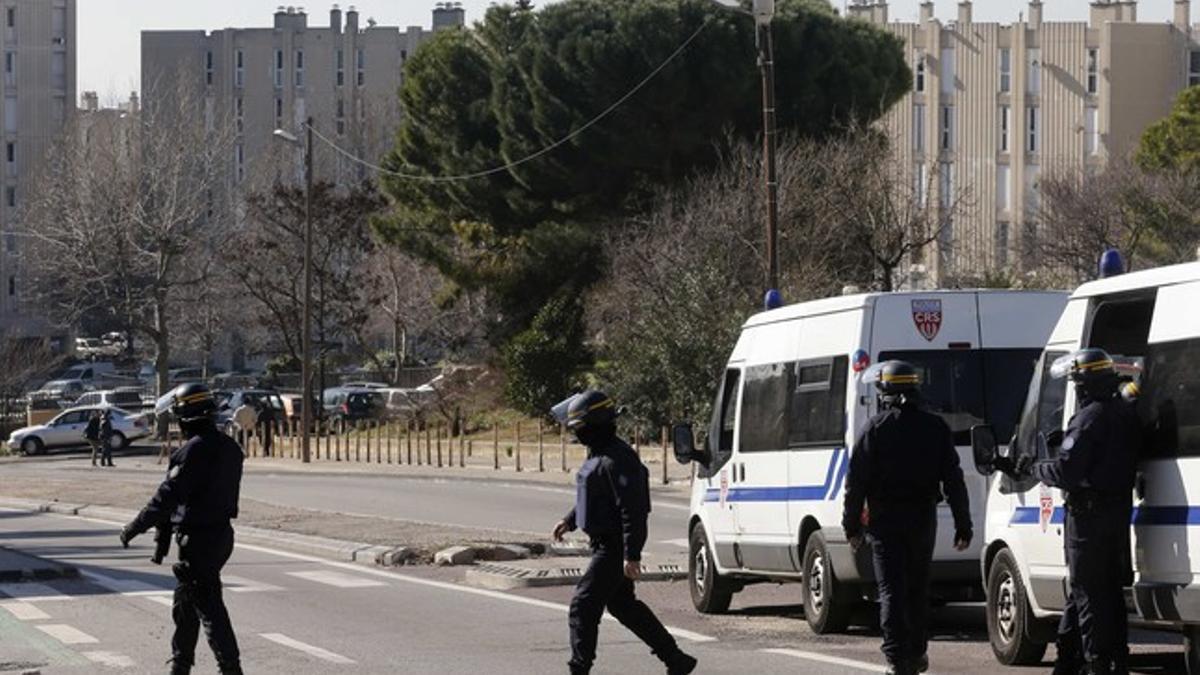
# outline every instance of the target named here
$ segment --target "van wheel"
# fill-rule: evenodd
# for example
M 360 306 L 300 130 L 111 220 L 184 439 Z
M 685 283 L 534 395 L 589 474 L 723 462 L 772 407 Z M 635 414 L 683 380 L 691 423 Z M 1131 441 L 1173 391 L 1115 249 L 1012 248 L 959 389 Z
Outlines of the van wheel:
M 1185 672 L 1189 675 L 1200 675 L 1200 625 L 1185 625 L 1183 632 L 1184 636 L 1185 658 Z
M 718 573 L 713 555 L 703 526 L 698 524 L 692 531 L 689 538 L 689 564 L 688 573 L 689 587 L 693 604 L 699 612 L 707 614 L 720 614 L 728 611 L 735 588 L 733 582 Z
M 108 441 L 110 448 L 115 451 L 124 449 L 128 444 L 126 437 L 120 432 L 114 432 Z
M 998 553 L 988 574 L 986 611 L 989 640 L 996 659 L 1004 665 L 1040 665 L 1048 645 L 1034 640 L 1029 636 L 1035 620 L 1029 606 L 1028 597 L 1011 550 L 1005 548 Z
M 45 451 L 45 447 L 40 439 L 35 437 L 31 437 L 23 440 L 21 446 L 22 451 L 25 456 L 32 456 L 41 454 Z
M 805 546 L 803 558 L 804 565 L 803 569 L 804 609 L 806 621 L 816 634 L 826 634 L 844 631 L 848 626 L 853 605 L 848 599 L 848 586 L 837 581 L 834 575 L 832 561 L 822 532 L 816 531 L 810 536 Z

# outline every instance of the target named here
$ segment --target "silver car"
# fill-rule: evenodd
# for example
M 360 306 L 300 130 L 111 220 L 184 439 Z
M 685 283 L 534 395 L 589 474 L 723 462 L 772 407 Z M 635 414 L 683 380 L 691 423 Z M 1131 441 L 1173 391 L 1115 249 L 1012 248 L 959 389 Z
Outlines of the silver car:
M 152 430 L 152 421 L 148 415 L 134 414 L 121 408 L 100 406 L 89 406 L 68 409 L 44 424 L 27 427 L 13 431 L 7 442 L 11 451 L 21 450 L 26 456 L 44 453 L 47 449 L 87 445 L 83 434 L 93 412 L 111 410 L 113 431 L 110 444 L 114 450 L 126 447 L 130 442 L 148 436 Z

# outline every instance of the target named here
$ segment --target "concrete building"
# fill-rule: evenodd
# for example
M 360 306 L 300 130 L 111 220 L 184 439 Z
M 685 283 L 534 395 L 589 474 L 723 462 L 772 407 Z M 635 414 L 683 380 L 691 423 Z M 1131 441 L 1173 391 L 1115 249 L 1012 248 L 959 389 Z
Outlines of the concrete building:
M 171 91 L 180 78 L 194 82 L 203 95 L 206 116 L 232 120 L 238 135 L 231 163 L 230 181 L 233 194 L 280 178 L 293 179 L 300 172 L 295 153 L 272 136 L 277 127 L 299 134 L 303 121 L 311 115 L 315 128 L 347 151 L 374 161 L 390 148 L 400 112 L 398 97 L 404 61 L 434 32 L 415 25 L 404 29 L 377 25 L 373 18 L 364 20 L 353 6 L 344 12 L 334 4 L 325 26 L 311 26 L 304 8 L 279 7 L 271 28 L 230 28 L 214 31 L 143 31 L 142 36 L 142 91 L 147 109 L 154 104 L 155 90 Z M 336 156 L 332 149 L 319 149 L 318 179 L 342 183 L 362 179 L 364 170 Z M 464 10 L 455 3 L 439 3 L 433 11 L 433 26 L 438 29 L 465 25 Z
M 887 0 L 852 0 L 848 13 L 881 26 L 903 39 L 914 76 L 914 88 L 882 121 L 895 140 L 897 159 L 911 169 L 914 185 L 931 184 L 938 206 L 965 194 L 962 214 L 951 222 L 934 255 L 925 257 L 930 282 L 938 283 L 996 268 L 1030 269 L 1037 262 L 1024 253 L 1037 234 L 1038 180 L 1044 172 L 1069 167 L 1101 168 L 1108 159 L 1129 154 L 1148 125 L 1167 114 L 1176 95 L 1190 84 L 1200 82 L 1200 56 L 1192 40 L 1189 0 L 1176 0 L 1172 23 L 1138 23 L 1136 1 L 1093 1 L 1088 22 L 1043 22 L 1043 2 L 1033 0 L 1014 24 L 975 23 L 970 0 L 959 2 L 957 18 L 945 22 L 934 16 L 933 2 L 922 2 L 918 23 L 889 22 Z
M 7 336 L 29 336 L 41 334 L 48 330 L 43 318 L 21 304 L 20 236 L 13 233 L 20 229 L 19 214 L 27 195 L 36 188 L 32 181 L 47 150 L 63 129 L 76 97 L 76 0 L 3 0 L 0 4 L 0 19 L 3 23 L 3 99 L 0 104 L 3 115 L 4 170 L 0 175 L 0 230 L 3 234 L 0 256 L 0 334 Z

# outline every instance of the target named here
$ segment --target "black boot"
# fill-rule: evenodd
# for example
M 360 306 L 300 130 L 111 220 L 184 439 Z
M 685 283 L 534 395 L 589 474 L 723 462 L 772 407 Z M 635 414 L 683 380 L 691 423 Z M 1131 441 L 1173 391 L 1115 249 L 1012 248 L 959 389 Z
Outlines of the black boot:
M 170 667 L 169 675 L 190 675 L 192 664 L 172 659 L 167 662 Z
M 1081 655 L 1077 650 L 1064 645 L 1061 639 L 1057 645 L 1057 653 L 1056 658 L 1052 672 L 1052 675 L 1079 675 L 1084 672 L 1084 668 L 1085 664 Z
M 929 669 L 929 659 L 927 654 L 923 654 L 915 661 L 915 669 L 917 673 L 926 673 Z
M 687 675 L 693 672 L 697 665 L 697 660 L 693 657 L 681 651 L 667 662 L 667 671 L 668 675 Z

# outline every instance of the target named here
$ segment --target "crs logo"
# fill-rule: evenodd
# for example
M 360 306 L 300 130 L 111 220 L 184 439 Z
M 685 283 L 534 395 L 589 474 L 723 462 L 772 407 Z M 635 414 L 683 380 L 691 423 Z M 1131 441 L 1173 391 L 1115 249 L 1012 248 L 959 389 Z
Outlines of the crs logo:
M 932 341 L 940 331 L 943 319 L 942 304 L 940 299 L 911 300 L 913 321 L 920 335 L 928 341 Z

